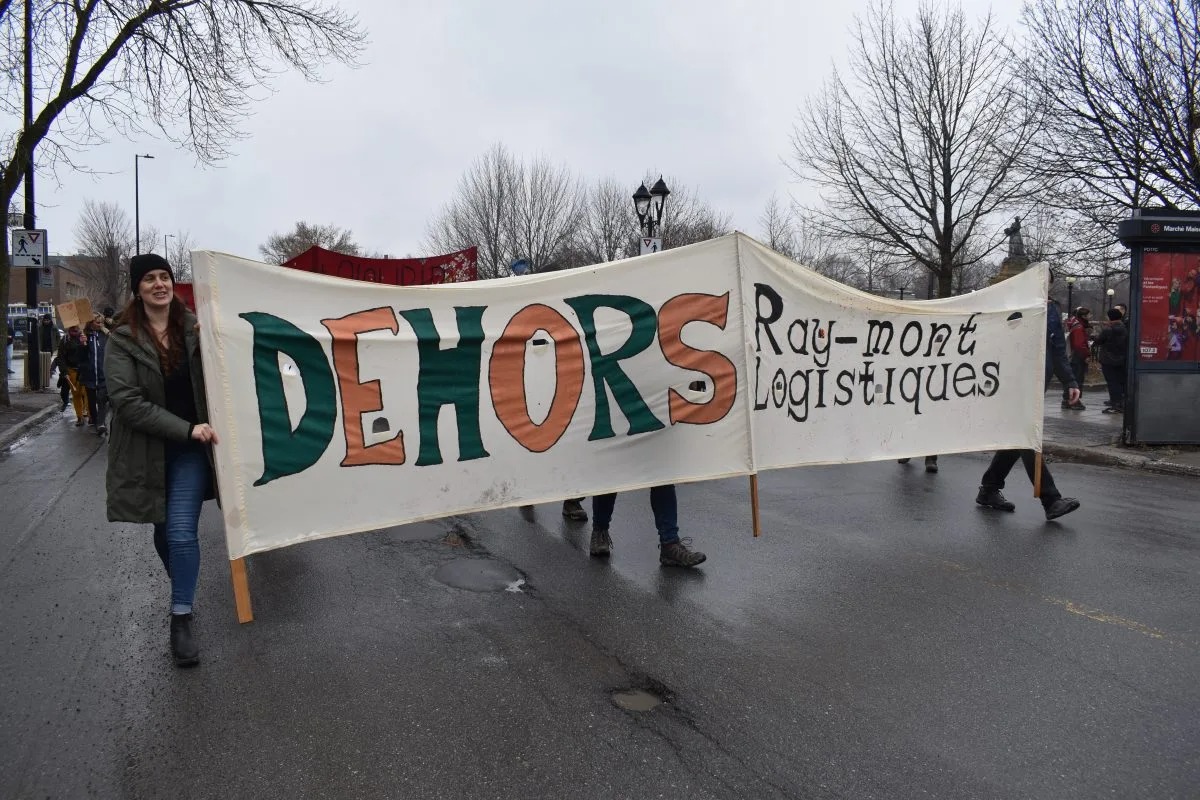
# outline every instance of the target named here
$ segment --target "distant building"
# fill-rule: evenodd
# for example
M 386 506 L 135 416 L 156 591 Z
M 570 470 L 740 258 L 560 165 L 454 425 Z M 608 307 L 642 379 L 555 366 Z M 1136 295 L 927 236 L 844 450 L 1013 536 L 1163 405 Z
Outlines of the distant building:
M 94 289 L 84 274 L 73 261 L 75 257 L 56 255 L 49 255 L 46 261 L 53 271 L 53 285 L 48 288 L 39 287 L 37 295 L 38 299 L 38 314 L 50 312 L 59 304 L 82 297 L 90 297 Z M 8 312 L 10 317 L 25 316 L 27 312 L 26 299 L 26 281 L 24 269 L 12 269 L 11 273 L 8 302 Z

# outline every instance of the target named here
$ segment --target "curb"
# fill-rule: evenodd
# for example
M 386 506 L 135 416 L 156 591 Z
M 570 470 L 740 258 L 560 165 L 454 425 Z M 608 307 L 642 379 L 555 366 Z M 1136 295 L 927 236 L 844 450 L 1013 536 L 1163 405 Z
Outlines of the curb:
M 0 449 L 7 447 L 10 443 L 23 436 L 26 432 L 39 424 L 46 419 L 55 415 L 60 412 L 55 405 L 50 405 L 18 423 L 5 431 L 0 431 Z
M 1056 457 L 1082 463 L 1113 467 L 1139 469 L 1157 473 L 1188 477 L 1200 477 L 1200 467 L 1152 459 L 1147 457 L 1129 454 L 1105 452 L 1092 448 L 1052 443 L 1043 443 L 1043 452 Z

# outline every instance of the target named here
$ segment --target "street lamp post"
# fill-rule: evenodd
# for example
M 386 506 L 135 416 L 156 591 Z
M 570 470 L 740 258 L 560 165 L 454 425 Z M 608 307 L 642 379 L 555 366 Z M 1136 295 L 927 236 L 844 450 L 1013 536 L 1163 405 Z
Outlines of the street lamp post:
M 1073 313 L 1073 286 L 1077 279 L 1075 276 L 1067 276 L 1065 280 L 1067 284 L 1068 294 L 1068 306 L 1067 311 L 1069 314 Z
M 661 175 L 651 189 L 647 190 L 644 183 L 640 184 L 633 196 L 634 207 L 639 220 L 639 227 L 644 233 L 647 238 L 654 238 L 656 230 L 661 236 L 661 224 L 667 198 L 670 192 Z
M 140 208 L 139 185 L 139 159 L 152 159 L 155 157 L 148 154 L 141 155 L 135 153 L 135 254 L 140 254 Z
M 164 240 L 164 252 L 163 256 L 169 261 L 168 242 L 166 241 L 170 238 L 178 238 L 173 234 L 164 234 L 163 238 Z
M 1113 288 L 1109 288 L 1106 290 L 1107 300 L 1107 310 L 1111 310 L 1115 291 Z

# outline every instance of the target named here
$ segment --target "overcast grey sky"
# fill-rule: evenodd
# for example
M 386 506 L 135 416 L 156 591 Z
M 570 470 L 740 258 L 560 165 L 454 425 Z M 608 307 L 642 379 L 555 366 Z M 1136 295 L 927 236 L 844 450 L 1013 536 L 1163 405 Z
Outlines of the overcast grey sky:
M 73 230 L 84 199 L 117 202 L 133 217 L 135 152 L 156 156 L 140 166 L 141 223 L 168 234 L 188 230 L 196 246 L 257 258 L 259 245 L 272 233 L 289 230 L 299 219 L 348 227 L 363 248 L 398 256 L 420 253 L 427 221 L 451 195 L 462 172 L 493 143 L 502 142 L 519 156 L 543 154 L 590 180 L 608 176 L 629 184 L 631 195 L 644 171 L 652 168 L 685 182 L 748 233 L 759 233 L 758 217 L 771 194 L 806 196 L 782 164 L 799 105 L 820 86 L 845 51 L 852 16 L 866 9 L 866 0 L 816 4 L 802 0 L 758 0 L 741 3 L 694 0 L 571 2 L 543 0 L 410 2 L 390 0 L 348 0 L 340 5 L 358 12 L 370 38 L 357 69 L 330 67 L 319 85 L 285 74 L 243 127 L 248 138 L 233 145 L 234 156 L 215 167 L 199 166 L 192 155 L 163 140 L 114 140 L 79 157 L 80 162 L 109 175 L 58 175 L 62 185 L 43 177 L 37 186 L 38 226 L 47 228 L 52 252 L 73 252 Z M 1017 26 L 1020 0 L 963 0 L 968 13 L 982 16 L 990 7 L 1000 25 Z M 899 13 L 911 16 L 918 0 L 895 0 Z

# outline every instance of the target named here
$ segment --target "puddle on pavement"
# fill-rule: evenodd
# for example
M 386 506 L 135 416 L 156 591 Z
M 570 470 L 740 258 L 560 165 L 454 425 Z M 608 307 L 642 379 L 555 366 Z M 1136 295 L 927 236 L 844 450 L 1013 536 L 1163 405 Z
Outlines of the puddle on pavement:
M 651 692 L 641 689 L 628 689 L 612 692 L 612 701 L 620 708 L 627 711 L 643 712 L 652 710 L 664 702 L 662 698 Z
M 489 559 L 473 558 L 460 558 L 442 565 L 434 572 L 434 579 L 452 587 L 477 592 L 510 591 L 521 591 L 519 587 L 524 583 L 523 576 L 514 568 Z

